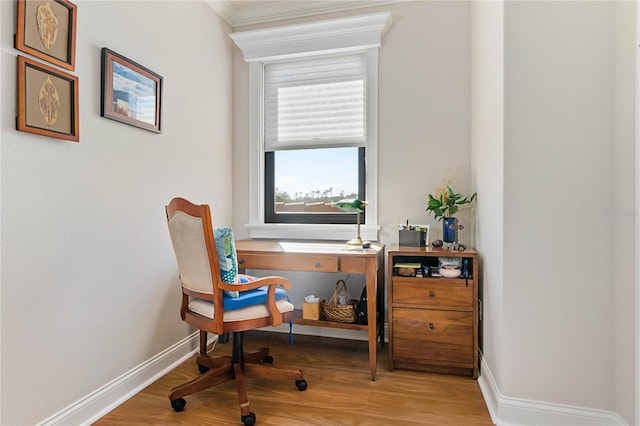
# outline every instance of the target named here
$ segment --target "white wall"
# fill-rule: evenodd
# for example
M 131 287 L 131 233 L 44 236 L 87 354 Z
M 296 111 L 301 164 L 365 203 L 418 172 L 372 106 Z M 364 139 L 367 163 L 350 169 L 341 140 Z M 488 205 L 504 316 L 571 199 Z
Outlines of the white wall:
M 602 210 L 613 204 L 613 151 L 615 44 L 615 4 L 608 2 L 505 2 L 505 170 L 503 336 L 506 344 L 502 366 L 504 393 L 513 397 L 612 410 L 614 406 L 614 314 L 613 277 L 608 266 L 614 261 L 612 221 Z
M 16 1 L 1 1 L 1 106 L 1 169 L 2 401 L 2 424 L 34 424 L 48 417 L 178 342 L 191 332 L 179 319 L 179 292 L 175 262 L 166 227 L 163 206 L 176 195 L 211 204 L 216 225 L 231 225 L 231 42 L 228 38 L 229 27 L 203 1 L 157 2 L 104 2 L 75 0 L 78 7 L 77 67 L 73 74 L 79 77 L 80 109 L 80 144 L 15 131 L 16 51 L 13 47 Z M 100 48 L 107 47 L 154 70 L 164 77 L 163 110 L 163 133 L 158 135 L 100 117 Z
M 472 6 L 471 31 L 471 74 L 472 78 L 471 99 L 472 123 L 471 127 L 473 178 L 479 195 L 476 212 L 476 238 L 480 259 L 480 296 L 483 308 L 481 322 L 480 345 L 484 360 L 489 360 L 497 385 L 502 388 L 502 375 L 499 367 L 503 362 L 503 350 L 505 343 L 502 336 L 503 321 L 503 300 L 504 284 L 503 280 L 504 242 L 503 216 L 504 204 L 504 24 L 503 2 L 473 2 Z
M 633 5 L 610 2 L 413 2 L 356 12 L 392 11 L 393 22 L 380 49 L 380 240 L 385 243 L 397 242 L 396 224 L 406 221 L 432 223 L 437 238 L 441 227 L 424 213 L 426 194 L 450 174 L 460 173 L 455 187 L 464 192 L 479 191 L 477 207 L 466 221 L 476 223 L 461 236 L 478 247 L 481 254 L 483 313 L 481 344 L 488 374 L 492 373 L 499 401 L 498 421 L 532 421 L 536 409 L 540 420 L 565 421 L 564 412 L 575 409 L 579 419 L 613 419 L 616 409 L 632 425 L 635 394 L 628 390 L 634 379 L 633 339 L 633 293 L 633 251 L 613 251 L 618 243 L 632 244 L 627 237 L 613 238 L 614 221 L 605 211 L 612 206 L 633 205 L 633 197 L 626 199 L 633 170 L 633 106 L 633 60 L 629 61 L 628 27 Z M 247 165 L 247 65 L 234 47 L 234 186 L 235 194 L 247 194 L 248 180 L 242 171 Z M 307 293 L 326 294 L 334 280 L 329 276 L 300 275 L 291 278 L 302 285 L 294 287 L 294 303 Z M 626 271 L 616 278 L 606 269 L 618 258 Z M 247 212 L 248 196 L 235 196 L 234 210 Z M 249 214 L 242 212 L 234 218 L 234 227 L 240 234 Z M 535 409 L 517 411 L 523 401 Z
M 636 42 L 636 2 L 619 0 L 616 4 L 616 52 L 615 73 L 614 170 L 614 190 L 613 225 L 615 252 L 614 296 L 615 364 L 615 410 L 630 424 L 640 424 L 640 397 L 636 386 L 640 386 L 640 353 L 634 351 L 636 347 L 640 348 L 640 343 L 637 339 L 640 323 L 635 323 L 640 307 L 635 304 L 640 287 L 634 286 L 634 282 L 640 285 L 639 277 L 635 276 L 638 259 L 636 244 L 640 243 L 633 231 L 638 222 L 640 211 L 636 208 L 640 189 L 636 180 L 638 163 L 636 163 L 638 144 L 633 142 L 636 137 L 636 122 L 638 115 L 636 104 L 637 88 L 636 61 L 638 46 Z
M 637 218 L 636 202 L 635 101 L 635 5 L 631 2 L 512 2 L 478 3 L 472 9 L 473 46 L 472 77 L 472 120 L 474 177 L 478 183 L 478 245 L 484 260 L 484 361 L 495 382 L 493 407 L 498 421 L 507 424 L 554 424 L 623 422 L 636 425 L 637 395 L 633 385 L 638 375 L 635 353 L 635 266 L 637 259 L 633 229 Z M 505 219 L 500 229 L 483 204 L 486 190 Z M 503 181 L 489 182 L 487 167 L 498 167 L 503 155 Z M 500 98 L 499 75 L 504 74 L 504 118 L 499 117 L 500 101 L 491 96 L 492 91 Z M 503 236 L 503 243 L 486 238 L 485 228 Z M 504 41 L 504 59 L 492 55 Z M 488 271 L 489 265 L 503 270 Z M 498 194 L 503 190 L 503 204 Z
M 634 357 L 633 273 L 629 270 L 637 256 L 625 231 L 633 218 L 607 213 L 608 205 L 621 212 L 634 205 L 634 155 L 633 64 L 630 44 L 634 4 L 615 2 L 482 2 L 490 9 L 478 9 L 476 3 L 424 1 L 367 10 L 392 10 L 393 22 L 380 51 L 380 215 L 382 243 L 397 242 L 396 225 L 406 220 L 438 224 L 426 215 L 424 198 L 448 174 L 461 170 L 455 187 L 462 192 L 479 190 L 475 229 L 468 227 L 461 237 L 476 244 L 481 254 L 484 308 L 483 355 L 506 402 L 543 402 L 542 408 L 579 407 L 618 412 L 628 424 L 637 424 L 637 395 L 633 391 L 633 377 L 639 377 Z M 82 2 L 78 3 L 78 64 L 74 74 L 80 77 L 81 142 L 76 144 L 14 131 L 16 50 L 12 48 L 16 2 L 0 1 L 0 93 L 1 346 L 1 424 L 31 424 L 41 421 L 145 361 L 190 334 L 179 319 L 175 265 L 164 221 L 163 205 L 176 194 L 212 204 L 215 225 L 232 225 L 241 238 L 248 219 L 247 66 L 226 35 L 230 30 L 203 1 L 153 2 L 153 19 L 149 19 L 149 2 Z M 157 71 L 165 78 L 164 134 L 157 135 L 99 117 L 101 47 L 108 47 Z M 328 292 L 335 276 L 301 274 L 292 278 L 301 285 L 294 303 L 309 291 Z M 616 275 L 606 271 L 611 264 L 623 267 Z M 571 245 L 557 244 L 561 232 Z
M 380 241 L 386 244 L 398 242 L 397 225 L 408 220 L 412 223 L 427 223 L 432 225 L 431 239 L 442 238 L 442 225 L 426 214 L 426 199 L 444 179 L 455 176 L 454 189 L 467 194 L 470 190 L 470 177 L 469 42 L 469 2 L 411 2 L 385 7 L 366 9 L 348 13 L 352 15 L 391 10 L 393 23 L 383 38 L 379 59 L 379 220 L 382 228 L 379 234 Z M 243 61 L 241 50 L 234 46 L 234 212 L 234 231 L 240 236 L 249 236 L 243 226 L 248 223 L 248 64 Z M 295 286 L 291 292 L 294 303 L 301 303 L 304 295 L 314 293 L 323 297 L 329 295 L 336 277 L 323 274 L 296 274 L 280 272 L 305 285 Z M 470 211 L 459 216 L 466 228 L 461 234 L 461 241 L 470 242 L 473 227 Z M 351 276 L 349 279 L 358 295 L 363 282 L 361 277 Z M 315 17 L 306 21 L 347 15 L 347 13 Z M 303 20 L 291 20 L 268 25 L 275 26 L 290 24 Z M 261 27 L 256 26 L 233 29 L 239 31 Z

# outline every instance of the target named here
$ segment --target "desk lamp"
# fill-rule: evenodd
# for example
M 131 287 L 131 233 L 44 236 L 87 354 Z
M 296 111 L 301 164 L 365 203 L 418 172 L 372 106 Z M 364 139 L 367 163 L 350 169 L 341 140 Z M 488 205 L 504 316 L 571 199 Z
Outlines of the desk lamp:
M 360 213 L 364 211 L 364 207 L 369 203 L 358 199 L 343 199 L 335 203 L 336 207 L 346 212 L 355 212 L 357 219 L 357 237 L 347 242 L 348 249 L 349 248 L 363 247 L 363 243 L 367 243 L 368 242 L 361 239 L 360 228 Z

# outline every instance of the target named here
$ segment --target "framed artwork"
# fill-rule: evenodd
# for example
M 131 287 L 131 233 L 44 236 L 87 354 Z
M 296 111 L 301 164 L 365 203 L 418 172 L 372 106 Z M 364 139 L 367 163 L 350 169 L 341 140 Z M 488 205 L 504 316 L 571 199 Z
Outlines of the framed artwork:
M 17 130 L 77 142 L 79 141 L 78 77 L 19 55 L 18 56 L 18 106 L 16 126 Z
M 154 72 L 106 48 L 102 48 L 102 67 L 101 116 L 107 118 L 157 133 L 161 133 L 161 119 L 162 77 Z
M 69 70 L 75 70 L 76 26 L 77 9 L 76 5 L 67 0 L 17 0 L 17 32 L 15 36 L 15 48 L 48 62 Z

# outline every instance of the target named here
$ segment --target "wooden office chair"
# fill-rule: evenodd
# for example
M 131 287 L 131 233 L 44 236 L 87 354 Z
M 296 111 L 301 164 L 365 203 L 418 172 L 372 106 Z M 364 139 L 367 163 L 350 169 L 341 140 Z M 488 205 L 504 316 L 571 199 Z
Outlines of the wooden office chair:
M 243 331 L 269 326 L 276 326 L 289 321 L 294 307 L 287 299 L 286 291 L 279 287 L 290 288 L 291 282 L 281 277 L 265 277 L 243 284 L 231 284 L 222 282 L 209 205 L 196 205 L 182 198 L 174 198 L 165 209 L 170 235 L 177 261 L 182 292 L 181 316 L 184 321 L 200 330 L 200 353 L 196 360 L 198 368 L 202 374 L 193 380 L 173 389 L 169 396 L 173 409 L 178 412 L 184 409 L 186 396 L 230 380 L 235 380 L 240 407 L 241 420 L 246 426 L 255 424 L 256 416 L 251 412 L 245 385 L 245 378 L 292 379 L 300 392 L 308 387 L 301 370 L 275 367 L 267 347 L 251 353 L 243 353 Z M 207 332 L 222 335 L 232 332 L 232 357 L 210 357 L 207 353 Z M 237 298 L 225 294 L 224 290 L 240 292 Z

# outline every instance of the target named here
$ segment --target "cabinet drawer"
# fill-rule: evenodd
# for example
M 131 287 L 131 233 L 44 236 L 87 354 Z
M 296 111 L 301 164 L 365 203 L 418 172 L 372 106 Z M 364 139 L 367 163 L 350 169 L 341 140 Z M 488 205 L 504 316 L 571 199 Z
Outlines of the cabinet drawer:
M 460 283 L 439 283 L 435 280 L 405 279 L 394 277 L 391 299 L 393 304 L 413 304 L 422 306 L 443 307 L 449 306 L 468 307 L 473 307 L 473 287 L 470 283 L 468 287 L 462 279 Z
M 395 308 L 393 312 L 393 361 L 428 364 L 433 363 L 444 366 L 467 367 L 473 367 L 473 312 L 425 310 Z
M 288 256 L 257 254 L 238 254 L 238 268 L 276 270 L 326 272 L 338 272 L 338 256 L 309 255 L 299 256 L 294 255 Z

